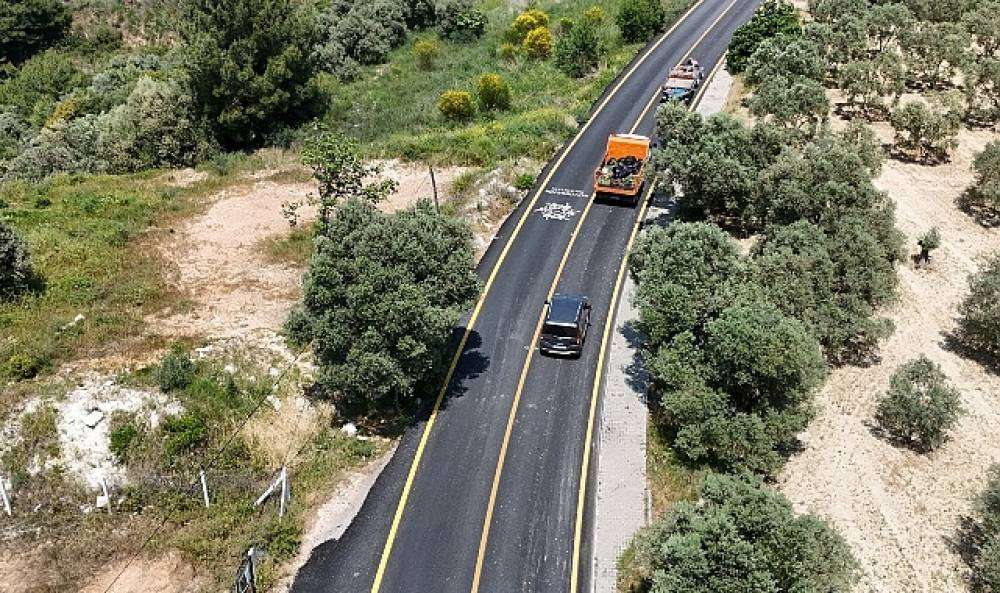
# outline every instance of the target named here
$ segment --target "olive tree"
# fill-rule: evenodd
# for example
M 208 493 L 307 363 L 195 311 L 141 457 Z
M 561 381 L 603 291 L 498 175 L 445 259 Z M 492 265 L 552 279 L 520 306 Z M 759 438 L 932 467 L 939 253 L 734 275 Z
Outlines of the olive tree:
M 895 50 L 885 50 L 873 59 L 864 59 L 848 62 L 839 69 L 839 86 L 846 96 L 849 103 L 855 107 L 861 116 L 869 120 L 885 116 L 888 105 L 894 105 L 905 89 L 905 72 L 902 56 Z
M 763 80 L 755 89 L 754 93 L 747 101 L 751 114 L 761 118 L 769 118 L 785 127 L 809 134 L 814 133 L 823 121 L 827 119 L 830 106 L 823 85 L 818 81 L 804 77 L 791 77 L 775 76 Z
M 959 306 L 958 338 L 969 348 L 992 357 L 1000 357 L 1000 253 L 994 253 L 988 257 L 978 271 L 971 275 L 969 281 L 969 293 Z
M 957 69 L 968 60 L 968 49 L 971 43 L 971 37 L 960 24 L 949 22 L 938 23 L 918 22 L 902 33 L 901 44 L 905 47 L 910 79 L 934 87 L 940 86 L 952 77 Z
M 972 8 L 962 15 L 962 23 L 967 31 L 975 37 L 976 43 L 983 56 L 994 58 L 1000 57 L 1000 1 L 994 0 L 983 0 L 974 4 Z
M 849 593 L 859 577 L 857 565 L 846 542 L 833 528 L 820 518 L 806 514 L 796 514 L 790 502 L 779 492 L 752 478 L 709 474 L 700 485 L 697 502 L 682 501 L 674 505 L 669 512 L 636 536 L 634 548 L 636 555 L 633 571 L 642 589 L 659 593 L 772 593 L 778 591 L 793 591 L 801 593 Z
M 956 146 L 956 137 L 961 126 L 961 115 L 957 109 L 939 104 L 932 107 L 923 101 L 913 100 L 904 103 L 890 113 L 890 122 L 895 131 L 895 142 L 897 147 L 910 152 L 916 160 L 944 160 L 950 150 Z
M 394 214 L 383 213 L 369 202 L 351 198 L 337 208 L 329 222 L 318 230 L 314 252 L 304 279 L 303 305 L 289 321 L 289 329 L 298 342 L 312 342 L 318 365 L 317 384 L 319 391 L 335 401 L 341 414 L 368 414 L 410 402 L 430 389 L 448 355 L 447 347 L 452 328 L 477 295 L 478 282 L 474 272 L 472 237 L 468 225 L 459 219 L 439 215 L 426 199 L 413 208 Z
M 1000 58 L 980 57 L 968 61 L 963 68 L 966 101 L 968 108 L 967 117 L 977 123 L 988 125 L 995 125 L 1000 122 Z
M 1000 213 L 1000 141 L 994 141 L 987 144 L 982 151 L 975 156 L 972 167 L 975 174 L 975 181 L 973 185 L 966 193 L 968 198 L 980 207 L 988 209 L 996 213 Z
M 973 590 L 979 593 L 993 593 L 1000 590 L 1000 465 L 993 465 L 989 471 L 987 485 L 975 500 L 973 518 L 975 529 L 969 542 L 972 553 L 968 559 L 973 573 Z
M 896 3 L 875 4 L 868 10 L 866 21 L 869 39 L 878 52 L 883 52 L 893 46 L 897 46 L 900 39 L 915 22 L 911 11 L 904 4 Z
M 889 389 L 877 406 L 876 419 L 880 426 L 893 438 L 922 452 L 928 452 L 941 446 L 947 439 L 948 433 L 956 424 L 962 412 L 960 393 L 948 383 L 947 378 L 939 366 L 925 356 L 921 356 L 902 365 L 892 376 Z

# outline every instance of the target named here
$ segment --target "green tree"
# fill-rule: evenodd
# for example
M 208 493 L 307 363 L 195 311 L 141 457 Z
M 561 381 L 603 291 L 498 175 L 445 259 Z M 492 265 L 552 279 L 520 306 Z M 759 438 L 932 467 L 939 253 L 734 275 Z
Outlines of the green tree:
M 378 178 L 380 168 L 366 163 L 355 140 L 318 128 L 305 140 L 301 153 L 302 162 L 311 168 L 318 186 L 319 218 L 321 229 L 328 223 L 336 207 L 351 200 L 374 204 L 378 203 L 396 190 L 397 184 L 391 180 L 371 181 Z
M 803 78 L 819 81 L 824 79 L 826 67 L 818 45 L 815 41 L 802 37 L 765 39 L 748 59 L 746 70 L 746 82 L 753 86 L 759 85 L 774 77 Z
M 975 181 L 972 187 L 968 190 L 967 194 L 974 203 L 1000 213 L 1000 141 L 994 141 L 987 144 L 982 151 L 975 156 L 972 167 L 975 174 Z
M 469 226 L 457 219 L 438 215 L 431 204 L 424 200 L 414 208 L 394 214 L 385 214 L 369 203 L 352 199 L 341 205 L 328 224 L 319 231 L 314 252 L 304 282 L 303 309 L 297 313 L 298 340 L 311 339 L 318 364 L 317 386 L 338 404 L 339 412 L 350 415 L 370 413 L 413 400 L 434 382 L 448 354 L 446 348 L 452 328 L 477 295 L 478 282 L 473 270 L 473 247 Z
M 947 378 L 938 365 L 923 355 L 899 367 L 892 377 L 889 390 L 877 405 L 876 418 L 880 426 L 892 437 L 923 452 L 928 452 L 941 446 L 947 439 L 948 433 L 956 424 L 962 412 L 960 393 L 948 383 Z
M 872 5 L 867 15 L 867 25 L 869 38 L 880 53 L 892 46 L 897 45 L 900 38 L 915 22 L 912 13 L 904 4 L 894 3 Z
M 869 120 L 884 116 L 887 112 L 887 105 L 895 104 L 905 89 L 905 72 L 902 56 L 894 50 L 885 50 L 873 59 L 856 60 L 843 65 L 839 70 L 839 85 L 847 97 L 849 103 L 855 106 L 860 115 Z
M 958 308 L 959 315 L 958 332 L 959 339 L 969 348 L 994 358 L 1000 357 L 1000 254 L 994 253 L 988 257 L 978 271 L 970 276 L 969 282 L 970 288 L 968 294 Z
M 185 0 L 184 20 L 181 31 L 186 44 L 186 63 L 197 105 L 222 145 L 230 149 L 258 146 L 265 140 L 266 135 L 282 127 L 296 123 L 308 116 L 316 98 L 316 89 L 313 79 L 315 65 L 312 54 L 317 35 L 315 20 L 305 4 L 298 0 L 233 0 L 222 5 L 212 0 Z
M 786 498 L 757 479 L 714 475 L 706 476 L 699 489 L 697 502 L 680 501 L 665 515 L 639 534 L 635 539 L 636 561 L 641 590 L 659 593 L 769 593 L 779 592 L 820 593 L 849 593 L 858 578 L 857 565 L 846 542 L 830 525 L 813 515 L 797 515 Z
M 957 69 L 967 62 L 972 38 L 960 24 L 951 22 L 936 23 L 926 22 L 917 22 L 901 33 L 901 45 L 905 47 L 910 79 L 936 88 L 951 78 Z
M 802 31 L 797 12 L 794 6 L 784 0 L 765 0 L 748 22 L 735 30 L 727 54 L 727 69 L 734 74 L 742 73 L 745 69 L 749 59 L 757 49 L 759 45 L 768 39 L 786 36 L 799 36 Z
M 962 14 L 962 22 L 966 30 L 975 37 L 978 46 L 984 56 L 994 58 L 1000 57 L 1000 13 L 1000 3 L 996 0 L 984 0 L 975 3 L 972 9 Z
M 794 77 L 774 76 L 764 80 L 756 87 L 753 95 L 748 99 L 747 103 L 751 113 L 760 118 L 771 117 L 773 121 L 791 129 L 808 134 L 813 134 L 823 122 L 827 119 L 830 107 L 823 85 L 818 81 L 804 77 Z
M 660 0 L 624 0 L 616 16 L 616 23 L 620 30 L 623 39 L 627 42 L 631 43 L 647 41 L 664 28 L 666 16 Z
M 640 323 L 650 348 L 654 350 L 667 343 L 679 334 L 688 331 L 701 333 L 707 320 L 718 315 L 723 286 L 731 279 L 742 277 L 743 267 L 736 244 L 725 232 L 713 225 L 702 223 L 674 223 L 665 228 L 655 227 L 642 234 L 630 257 L 629 264 L 630 271 L 637 284 L 635 300 L 640 312 Z
M 894 109 L 890 116 L 890 122 L 895 131 L 895 141 L 898 148 L 911 152 L 917 160 L 932 159 L 938 160 L 946 158 L 949 151 L 956 146 L 956 137 L 961 125 L 961 116 L 956 108 L 941 104 L 936 105 L 932 108 L 922 101 L 909 101 Z
M 71 20 L 70 10 L 67 4 L 59 0 L 0 0 L 0 64 L 7 60 L 16 65 L 23 62 L 35 54 L 61 41 L 69 31 Z
M 22 64 L 21 68 L 12 76 L 6 79 L 0 78 L 0 105 L 12 107 L 23 116 L 35 127 L 41 127 L 52 113 L 60 97 L 75 87 L 86 85 L 86 77 L 78 69 L 69 55 L 51 48 L 34 56 Z
M 438 23 L 443 37 L 456 42 L 470 42 L 482 36 L 485 31 L 487 20 L 486 15 L 469 0 L 447 0 L 437 8 Z
M 577 78 L 582 77 L 596 68 L 604 49 L 598 28 L 592 21 L 583 20 L 575 25 L 568 31 L 563 33 L 557 40 L 554 53 L 556 66 L 567 75 Z
M 980 57 L 967 62 L 963 68 L 965 92 L 968 111 L 967 115 L 970 119 L 986 125 L 995 125 L 1000 122 L 1000 58 Z
M 33 276 L 29 252 L 24 242 L 6 222 L 0 219 L 0 299 L 6 299 L 11 298 L 25 291 L 29 286 Z

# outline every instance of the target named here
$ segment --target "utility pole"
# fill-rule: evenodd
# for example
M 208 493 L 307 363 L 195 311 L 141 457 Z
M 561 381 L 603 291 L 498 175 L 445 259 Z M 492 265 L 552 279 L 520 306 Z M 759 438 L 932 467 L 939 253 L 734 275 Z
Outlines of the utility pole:
M 436 212 L 440 215 L 440 208 L 437 189 L 433 166 L 429 165 L 430 178 L 432 184 L 434 201 Z

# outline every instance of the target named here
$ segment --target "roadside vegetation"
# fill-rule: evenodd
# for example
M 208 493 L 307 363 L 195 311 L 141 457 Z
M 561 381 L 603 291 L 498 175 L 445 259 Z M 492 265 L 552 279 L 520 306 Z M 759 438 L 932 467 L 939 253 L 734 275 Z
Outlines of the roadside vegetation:
M 810 549 L 821 532 L 825 552 L 795 560 L 802 579 L 792 584 L 771 578 L 763 589 L 751 575 L 766 574 L 752 546 L 714 554 L 735 530 L 713 531 L 713 538 L 695 532 L 719 525 L 699 516 L 715 502 L 703 492 L 691 494 L 690 481 L 732 480 L 784 501 L 767 483 L 777 481 L 783 465 L 804 448 L 798 438 L 818 412 L 816 397 L 827 376 L 850 366 L 880 365 L 880 345 L 894 330 L 887 314 L 900 292 L 899 267 L 905 260 L 904 235 L 896 228 L 895 203 L 873 185 L 887 158 L 928 167 L 950 161 L 962 128 L 988 129 L 997 127 L 996 40 L 998 5 L 988 0 L 941 3 L 814 0 L 806 16 L 786 1 L 765 0 L 751 21 L 736 31 L 726 58 L 745 93 L 739 118 L 722 114 L 706 119 L 669 104 L 657 112 L 657 134 L 662 144 L 656 156 L 661 185 L 675 198 L 679 221 L 644 231 L 629 259 L 645 342 L 642 353 L 651 377 L 651 492 L 659 519 L 637 536 L 621 561 L 621 591 L 754 590 L 850 591 L 863 574 L 844 540 L 823 520 L 816 518 L 817 529 L 784 547 Z M 898 367 L 867 420 L 870 433 L 928 456 L 960 436 L 966 396 L 933 360 L 915 351 Z M 991 367 L 996 364 L 995 254 L 973 276 L 950 343 Z M 985 226 L 995 225 L 993 141 L 973 161 L 974 182 L 957 202 Z M 996 545 L 984 522 L 989 504 L 982 501 L 968 544 L 974 591 L 996 588 Z M 916 238 L 915 269 L 932 267 L 931 253 L 953 238 L 928 224 Z M 867 124 L 886 126 L 888 136 Z M 722 581 L 735 571 L 735 583 Z

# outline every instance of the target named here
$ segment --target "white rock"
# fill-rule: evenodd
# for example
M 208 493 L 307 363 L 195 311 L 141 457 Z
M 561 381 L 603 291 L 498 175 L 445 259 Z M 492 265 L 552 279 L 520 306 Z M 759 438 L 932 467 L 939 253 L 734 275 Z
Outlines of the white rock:
M 358 430 L 356 425 L 352 422 L 348 422 L 341 428 L 342 432 L 343 432 L 349 436 L 353 436 L 357 435 Z
M 104 418 L 104 413 L 98 409 L 95 409 L 88 413 L 82 420 L 85 426 L 92 429 L 96 427 Z
M 231 364 L 227 364 L 223 369 L 225 373 L 232 375 L 236 373 L 236 369 L 235 365 Z
M 96 508 L 106 508 L 109 504 L 109 498 L 103 494 L 96 497 Z
M 277 378 L 280 374 L 280 370 L 274 367 L 270 367 L 268 371 L 269 376 L 273 378 Z

